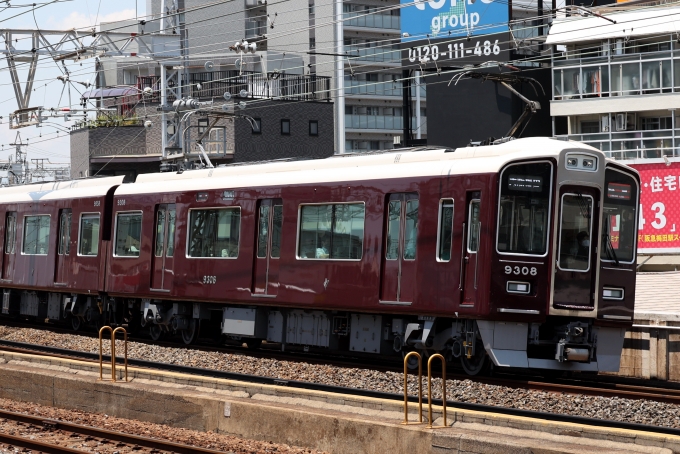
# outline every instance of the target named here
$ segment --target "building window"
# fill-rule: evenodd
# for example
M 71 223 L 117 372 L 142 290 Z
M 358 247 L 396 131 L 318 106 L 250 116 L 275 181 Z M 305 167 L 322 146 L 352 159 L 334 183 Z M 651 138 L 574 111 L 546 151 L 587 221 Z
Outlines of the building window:
M 309 123 L 309 135 L 312 136 L 318 136 L 318 121 L 314 120 L 310 120 Z
M 352 259 L 357 260 L 362 258 L 363 246 L 365 210 L 364 203 L 351 203 L 349 204 L 305 205 L 300 207 L 298 255 L 298 259 Z
M 316 46 L 315 37 L 311 37 L 310 39 L 309 37 L 309 46 L 312 50 L 316 48 Z
M 281 122 L 281 134 L 284 135 L 290 135 L 291 131 L 290 130 L 290 120 L 288 119 L 282 119 Z
M 190 215 L 189 228 L 188 257 L 222 258 L 237 258 L 239 253 L 240 207 L 231 208 L 200 210 L 191 210 Z
M 262 131 L 261 126 L 261 119 L 259 118 L 254 118 L 253 117 L 251 126 L 252 130 L 252 134 L 261 134 Z
M 201 134 L 205 133 L 209 124 L 209 120 L 206 118 L 204 119 L 198 119 L 198 133 Z
M 580 126 L 581 124 L 581 133 L 584 134 L 590 134 L 599 133 L 600 131 L 600 122 L 598 121 L 581 121 Z
M 116 222 L 115 249 L 115 256 L 120 257 L 139 257 L 141 248 L 141 236 L 142 212 L 134 212 L 132 213 L 121 213 L 117 214 Z
M 672 129 L 672 117 L 646 117 L 644 118 L 640 118 L 642 130 L 659 130 Z
M 78 254 L 82 256 L 97 256 L 98 252 L 99 235 L 100 215 L 98 214 L 85 214 L 81 215 Z
M 48 251 L 50 223 L 50 215 L 41 215 L 39 216 L 26 216 L 24 219 L 24 223 L 23 254 L 36 255 L 47 255 Z

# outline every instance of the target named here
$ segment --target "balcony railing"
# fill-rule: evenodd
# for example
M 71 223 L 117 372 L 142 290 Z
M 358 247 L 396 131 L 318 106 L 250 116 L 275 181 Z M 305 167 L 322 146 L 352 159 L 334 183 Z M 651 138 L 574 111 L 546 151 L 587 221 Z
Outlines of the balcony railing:
M 553 82 L 553 99 L 557 100 L 638 95 L 680 92 L 680 54 L 676 50 L 674 58 L 672 51 L 650 53 L 614 55 L 606 57 L 598 57 L 563 60 L 554 59 Z
M 401 81 L 394 82 L 390 81 L 381 82 L 363 81 L 345 79 L 345 94 L 350 95 L 363 95 L 386 96 L 402 97 Z M 422 97 L 426 97 L 426 84 L 421 84 L 419 88 Z M 411 86 L 411 93 L 415 98 L 415 87 Z
M 361 46 L 352 45 L 348 46 L 345 46 L 345 51 L 350 58 L 359 60 L 381 62 L 387 62 L 398 63 L 401 61 L 400 50 L 385 46 L 381 47 L 363 47 Z
M 577 134 L 557 136 L 557 138 L 579 141 L 599 149 L 604 152 L 607 157 L 618 160 L 643 159 L 669 157 L 680 157 L 680 149 L 676 148 L 680 145 L 680 134 L 677 135 L 678 139 L 674 138 L 673 130 L 640 130 L 638 131 L 625 131 L 608 133 L 586 134 Z
M 344 22 L 345 26 L 377 28 L 400 30 L 400 16 L 396 16 L 381 14 L 368 14 L 364 12 L 352 12 L 344 14 L 345 21 Z
M 228 71 L 220 71 L 193 73 L 189 74 L 189 96 L 193 98 L 220 98 L 227 92 L 233 95 L 238 95 L 242 90 L 246 90 L 248 98 L 282 99 L 300 101 L 330 101 L 331 97 L 330 88 L 330 77 L 311 75 L 298 75 L 283 73 L 270 73 L 266 75 L 259 72 L 240 72 L 236 70 Z M 196 87 L 200 82 L 201 88 Z
M 399 116 L 364 115 L 363 115 L 347 114 L 345 117 L 345 125 L 346 129 L 370 129 L 394 131 L 399 131 L 403 130 L 403 117 Z M 420 133 L 427 134 L 427 129 L 426 125 L 427 121 L 427 117 L 421 117 L 421 122 Z M 412 121 L 412 128 L 414 131 L 418 128 L 415 117 Z

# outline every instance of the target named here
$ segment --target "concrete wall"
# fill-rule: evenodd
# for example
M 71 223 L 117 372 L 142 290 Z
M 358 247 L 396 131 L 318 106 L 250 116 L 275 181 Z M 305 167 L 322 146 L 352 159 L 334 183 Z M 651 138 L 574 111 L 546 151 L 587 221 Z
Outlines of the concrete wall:
M 86 128 L 70 132 L 70 176 L 72 179 L 81 178 L 88 176 L 89 164 L 89 129 Z

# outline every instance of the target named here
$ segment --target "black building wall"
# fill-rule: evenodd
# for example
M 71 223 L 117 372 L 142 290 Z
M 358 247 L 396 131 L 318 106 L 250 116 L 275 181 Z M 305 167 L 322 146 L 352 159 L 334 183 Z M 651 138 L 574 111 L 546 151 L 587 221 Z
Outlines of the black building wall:
M 462 80 L 456 85 L 448 85 L 451 75 L 427 76 L 428 145 L 445 146 L 454 148 L 468 145 L 470 141 L 479 141 L 492 137 L 497 139 L 505 136 L 512 126 L 522 113 L 526 104 L 518 97 L 500 83 L 475 79 Z M 543 136 L 552 137 L 552 127 L 549 112 L 550 74 L 549 69 L 541 68 L 512 73 L 537 79 L 536 88 L 538 95 L 528 83 L 515 84 L 511 86 L 531 100 L 539 101 L 541 109 L 533 115 L 522 137 Z M 545 95 L 541 90 L 542 85 Z

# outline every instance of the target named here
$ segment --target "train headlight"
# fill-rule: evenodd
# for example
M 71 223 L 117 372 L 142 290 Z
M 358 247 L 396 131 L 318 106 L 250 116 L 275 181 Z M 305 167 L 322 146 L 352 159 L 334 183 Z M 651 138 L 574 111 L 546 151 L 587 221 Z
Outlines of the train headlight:
M 583 162 L 583 167 L 587 169 L 594 169 L 595 165 L 595 163 L 593 159 L 584 159 Z
M 578 159 L 576 158 L 568 158 L 567 161 L 567 167 L 570 167 L 575 168 L 573 167 L 578 167 Z
M 526 294 L 530 294 L 530 284 L 526 282 L 508 281 L 506 287 L 507 293 Z
M 624 289 L 620 288 L 615 288 L 605 287 L 603 290 L 603 299 L 616 300 L 623 300 L 624 296 Z

